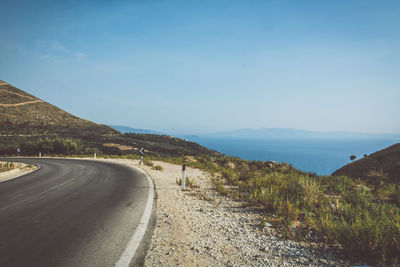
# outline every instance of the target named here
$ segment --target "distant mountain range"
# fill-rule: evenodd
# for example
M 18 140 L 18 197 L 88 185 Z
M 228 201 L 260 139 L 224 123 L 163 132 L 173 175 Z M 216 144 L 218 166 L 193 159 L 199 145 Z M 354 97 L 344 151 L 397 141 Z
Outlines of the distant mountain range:
M 265 128 L 255 129 L 245 128 L 247 129 L 242 129 L 231 131 L 220 132 L 201 135 L 198 137 L 221 138 L 230 138 L 263 139 L 387 139 L 400 140 L 400 134 L 382 133 L 368 133 L 346 132 L 320 132 L 296 129 L 284 128 Z
M 261 128 L 257 129 L 247 128 L 235 130 L 210 133 L 196 134 L 172 134 L 151 130 L 137 128 L 133 128 L 128 126 L 107 125 L 110 127 L 120 132 L 125 133 L 147 134 L 164 135 L 172 135 L 180 138 L 187 139 L 216 138 L 250 139 L 387 139 L 400 141 L 400 133 L 370 133 L 348 132 L 343 131 L 331 132 L 322 132 L 288 128 Z
M 110 127 L 122 133 L 128 133 L 145 134 L 152 134 L 159 135 L 163 135 L 165 134 L 157 131 L 156 131 L 144 129 L 134 128 L 128 126 L 112 125 L 107 125 Z

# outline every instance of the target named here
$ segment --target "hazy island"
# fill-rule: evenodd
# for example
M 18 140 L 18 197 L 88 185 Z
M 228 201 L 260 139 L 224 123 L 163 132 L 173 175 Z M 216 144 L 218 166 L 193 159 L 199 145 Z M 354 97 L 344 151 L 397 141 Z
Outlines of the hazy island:
M 208 173 L 214 190 L 221 195 L 246 204 L 249 211 L 256 210 L 262 214 L 264 223 L 272 226 L 282 238 L 291 240 L 316 241 L 331 245 L 351 261 L 359 260 L 374 264 L 396 264 L 400 251 L 397 240 L 400 240 L 400 190 L 399 186 L 400 162 L 400 144 L 396 144 L 384 150 L 366 156 L 338 170 L 331 176 L 320 176 L 300 171 L 287 164 L 270 161 L 249 161 L 227 156 L 194 143 L 170 136 L 152 132 L 140 134 L 130 133 L 122 133 L 110 127 L 81 119 L 6 83 L 0 82 L 0 135 L 0 155 L 5 156 L 38 156 L 39 151 L 42 156 L 93 157 L 94 152 L 99 157 L 139 159 L 139 148 L 145 148 L 145 164 L 161 171 L 162 167 L 155 167 L 153 161 L 187 165 Z M 197 190 L 195 180 L 187 180 L 190 190 Z M 312 138 L 313 133 L 303 132 L 302 134 Z

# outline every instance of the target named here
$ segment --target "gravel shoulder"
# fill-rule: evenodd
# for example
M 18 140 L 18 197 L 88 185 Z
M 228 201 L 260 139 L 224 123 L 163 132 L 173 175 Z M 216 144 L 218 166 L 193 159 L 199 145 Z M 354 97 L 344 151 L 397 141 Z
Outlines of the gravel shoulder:
M 186 266 L 213 266 L 217 265 L 238 266 L 341 266 L 351 265 L 338 252 L 321 243 L 315 242 L 298 242 L 281 239 L 276 231 L 267 223 L 263 227 L 261 214 L 244 207 L 242 203 L 234 201 L 219 194 L 213 189 L 208 174 L 197 169 L 187 168 L 187 175 L 201 187 L 183 191 L 176 183 L 176 179 L 181 177 L 181 166 L 162 162 L 154 162 L 154 164 L 162 166 L 162 171 L 154 170 L 150 167 L 137 165 L 153 177 L 157 194 L 156 209 L 156 224 L 147 256 L 145 260 L 145 266 L 169 266 L 173 265 Z
M 136 160 L 118 159 L 106 159 L 108 160 L 141 168 L 151 176 L 156 188 L 156 223 L 145 260 L 144 266 L 351 266 L 351 262 L 342 256 L 340 252 L 320 242 L 299 242 L 283 239 L 277 231 L 268 223 L 263 222 L 263 217 L 260 213 L 245 206 L 241 202 L 235 201 L 230 198 L 222 196 L 213 189 L 209 174 L 197 169 L 186 168 L 186 174 L 200 187 L 182 190 L 175 181 L 181 177 L 181 165 L 155 161 L 153 163 L 162 167 L 162 171 L 156 170 L 149 166 L 141 165 Z
M 37 169 L 38 168 L 37 166 L 29 165 L 22 163 L 15 163 L 14 161 L 15 168 L 11 170 L 3 172 L 0 172 L 0 182 L 4 182 L 9 180 L 14 179 L 31 172 Z M 0 161 L 0 164 L 4 164 L 7 162 L 3 161 Z

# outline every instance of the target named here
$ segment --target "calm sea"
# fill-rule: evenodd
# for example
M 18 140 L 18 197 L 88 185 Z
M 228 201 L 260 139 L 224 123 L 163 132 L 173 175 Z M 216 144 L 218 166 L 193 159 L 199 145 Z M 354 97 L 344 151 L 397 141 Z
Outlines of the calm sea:
M 365 139 L 361 140 L 346 140 L 342 139 L 338 140 L 329 140 L 325 139 L 315 140 L 308 139 L 296 140 L 275 140 L 236 139 L 206 138 L 197 137 L 195 138 L 190 138 L 190 141 L 196 142 L 206 147 L 231 156 L 236 156 L 248 160 L 253 160 L 285 162 L 292 165 L 296 168 L 304 171 L 316 173 L 320 175 L 330 174 L 339 168 L 350 162 L 349 155 L 355 155 L 359 158 L 366 154 L 372 153 L 399 142 L 395 140 L 380 140 L 376 139 L 370 140 Z

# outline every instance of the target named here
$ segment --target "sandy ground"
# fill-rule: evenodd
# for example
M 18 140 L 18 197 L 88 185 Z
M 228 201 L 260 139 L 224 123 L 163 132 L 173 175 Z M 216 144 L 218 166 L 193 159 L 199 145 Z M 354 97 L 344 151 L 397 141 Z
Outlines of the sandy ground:
M 0 182 L 4 182 L 9 180 L 14 179 L 21 176 L 31 172 L 37 169 L 37 166 L 30 166 L 26 164 L 20 163 L 13 163 L 16 164 L 16 168 L 13 169 L 5 172 L 0 172 Z M 0 164 L 3 164 L 7 162 L 0 161 Z
M 154 162 L 155 165 L 160 165 L 164 170 L 158 171 L 148 166 L 140 166 L 133 160 L 132 164 L 146 171 L 152 178 L 155 184 L 157 196 L 156 205 L 156 224 L 147 256 L 145 260 L 145 266 L 323 266 L 345 266 L 351 263 L 343 258 L 340 253 L 324 244 L 316 242 L 298 242 L 281 239 L 279 234 L 267 223 L 263 226 L 261 214 L 250 210 L 241 203 L 220 195 L 213 188 L 208 174 L 197 169 L 187 168 L 187 175 L 200 187 L 183 190 L 175 183 L 181 176 L 181 166 L 162 162 Z

